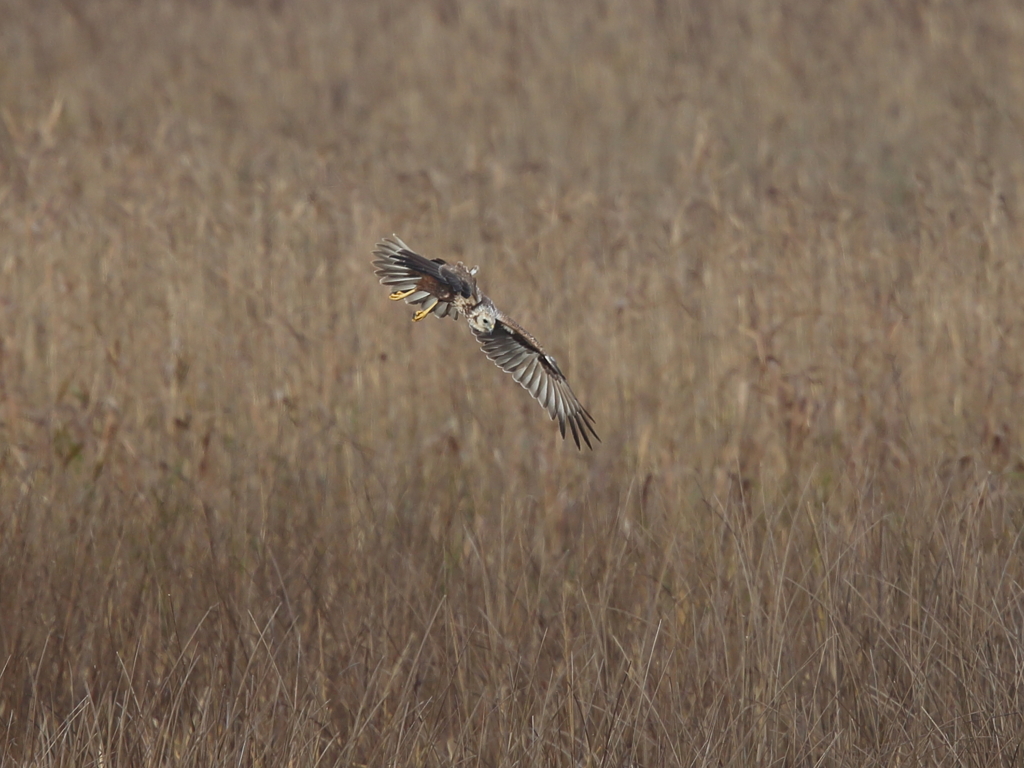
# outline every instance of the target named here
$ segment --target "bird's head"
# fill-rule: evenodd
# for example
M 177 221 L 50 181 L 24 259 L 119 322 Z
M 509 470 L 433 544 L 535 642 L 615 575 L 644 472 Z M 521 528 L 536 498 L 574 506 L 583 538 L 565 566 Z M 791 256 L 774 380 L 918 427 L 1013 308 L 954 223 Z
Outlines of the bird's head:
M 467 320 L 472 328 L 480 332 L 489 333 L 493 331 L 497 322 L 497 310 L 489 298 L 485 298 L 467 313 Z

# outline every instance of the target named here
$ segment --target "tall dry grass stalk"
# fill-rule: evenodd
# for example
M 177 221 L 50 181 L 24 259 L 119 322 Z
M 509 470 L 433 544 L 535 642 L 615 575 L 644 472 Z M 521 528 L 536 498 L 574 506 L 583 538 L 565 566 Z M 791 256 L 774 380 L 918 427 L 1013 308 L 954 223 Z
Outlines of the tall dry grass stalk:
M 1024 302 L 1020 185 L 1024 175 L 1024 11 L 1008 0 L 958 4 L 839 2 L 546 3 L 120 2 L 0 0 L 0 10 L 0 524 L 0 765 L 576 765 L 1016 765 L 1022 756 L 1022 409 Z M 462 322 L 411 322 L 376 283 L 368 261 L 375 240 L 394 231 L 425 254 L 477 263 L 485 290 L 545 342 L 596 419 L 603 444 L 583 455 L 563 443 L 536 404 L 481 355 Z

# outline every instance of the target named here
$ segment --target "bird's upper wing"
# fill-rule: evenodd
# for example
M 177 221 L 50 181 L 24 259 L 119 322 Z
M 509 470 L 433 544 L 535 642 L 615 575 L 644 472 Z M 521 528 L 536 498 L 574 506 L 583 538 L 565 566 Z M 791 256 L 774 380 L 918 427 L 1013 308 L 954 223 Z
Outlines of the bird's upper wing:
M 455 319 L 460 315 L 458 305 L 476 294 L 476 281 L 465 267 L 449 265 L 441 259 L 430 260 L 413 251 L 397 236 L 380 240 L 375 249 L 373 265 L 381 283 L 392 288 L 392 298 L 402 298 L 411 305 L 423 305 L 426 310 L 434 307 L 434 314 L 440 317 L 449 315 Z
M 581 439 L 592 449 L 591 436 L 601 441 L 594 428 L 593 418 L 577 399 L 554 359 L 544 353 L 536 339 L 510 319 L 506 318 L 498 321 L 491 332 L 473 330 L 485 353 L 498 367 L 507 372 L 545 408 L 553 419 L 558 419 L 561 435 L 565 438 L 567 422 L 570 428 L 577 447 L 581 447 Z

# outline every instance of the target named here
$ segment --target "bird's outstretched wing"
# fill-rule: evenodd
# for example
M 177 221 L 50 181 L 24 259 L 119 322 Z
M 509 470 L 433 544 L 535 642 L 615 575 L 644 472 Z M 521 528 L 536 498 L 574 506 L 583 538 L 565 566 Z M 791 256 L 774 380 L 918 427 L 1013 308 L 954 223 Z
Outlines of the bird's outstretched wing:
M 593 418 L 575 396 L 555 360 L 544 353 L 536 339 L 509 318 L 499 319 L 491 332 L 472 329 L 485 353 L 498 367 L 507 372 L 536 399 L 548 412 L 552 420 L 557 418 L 561 433 L 564 439 L 568 422 L 577 447 L 581 449 L 581 439 L 592 449 L 591 436 L 600 441 L 594 427 Z
M 471 272 L 461 265 L 450 265 L 440 259 L 430 260 L 413 251 L 397 236 L 380 240 L 375 249 L 373 265 L 381 283 L 392 288 L 391 300 L 403 300 L 412 305 L 422 305 L 422 309 L 414 315 L 414 320 L 421 320 L 432 312 L 439 317 L 450 316 L 457 320 L 467 303 L 472 304 L 476 293 L 476 281 Z

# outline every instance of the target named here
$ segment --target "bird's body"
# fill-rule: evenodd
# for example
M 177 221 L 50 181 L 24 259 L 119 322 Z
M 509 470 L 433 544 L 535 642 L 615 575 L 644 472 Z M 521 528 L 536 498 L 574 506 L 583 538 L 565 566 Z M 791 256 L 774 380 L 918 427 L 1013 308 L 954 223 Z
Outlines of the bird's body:
M 581 440 L 591 447 L 591 436 L 599 440 L 593 425 L 593 419 L 575 396 L 554 359 L 546 353 L 534 337 L 494 305 L 490 298 L 480 292 L 475 276 L 478 268 L 469 269 L 461 262 L 449 264 L 439 259 L 430 260 L 411 250 L 396 236 L 380 240 L 374 252 L 376 272 L 382 284 L 392 288 L 391 299 L 423 307 L 412 316 L 415 322 L 432 313 L 439 317 L 449 316 L 456 320 L 463 314 L 487 356 L 521 385 L 557 420 L 564 438 L 567 423 L 577 446 L 581 448 Z

